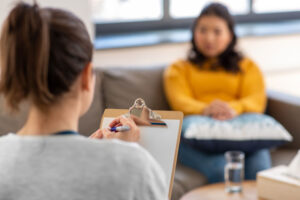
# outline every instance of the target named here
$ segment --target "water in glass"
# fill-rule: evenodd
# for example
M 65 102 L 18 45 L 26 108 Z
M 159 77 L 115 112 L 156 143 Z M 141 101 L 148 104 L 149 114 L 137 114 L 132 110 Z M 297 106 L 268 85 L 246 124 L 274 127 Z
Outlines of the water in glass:
M 231 193 L 236 192 L 241 192 L 242 190 L 242 184 L 244 177 L 244 153 L 235 151 L 236 152 L 226 152 L 225 155 L 227 162 L 227 163 L 224 170 L 226 191 Z

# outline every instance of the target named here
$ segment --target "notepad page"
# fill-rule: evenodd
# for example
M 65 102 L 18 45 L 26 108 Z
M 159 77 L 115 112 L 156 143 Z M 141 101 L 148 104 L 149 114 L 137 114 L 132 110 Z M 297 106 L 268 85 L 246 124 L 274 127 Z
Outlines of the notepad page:
M 145 127 L 140 127 L 141 132 L 141 136 L 139 144 L 143 147 L 150 152 L 150 153 L 157 161 L 160 164 L 166 175 L 167 183 L 170 187 L 173 165 L 175 157 L 178 137 L 179 137 L 178 132 L 180 125 L 180 120 L 164 120 L 168 127 L 152 127 L 154 126 L 149 127 L 143 126 Z M 103 119 L 102 127 L 108 127 L 109 123 L 115 118 L 107 118 L 109 117 Z

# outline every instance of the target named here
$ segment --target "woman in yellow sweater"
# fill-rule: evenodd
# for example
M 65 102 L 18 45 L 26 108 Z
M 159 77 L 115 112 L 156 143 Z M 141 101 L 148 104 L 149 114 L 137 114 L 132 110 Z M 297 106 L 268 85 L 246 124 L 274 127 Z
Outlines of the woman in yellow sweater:
M 243 113 L 250 112 L 263 113 L 266 106 L 266 98 L 265 87 L 263 77 L 257 65 L 251 60 L 242 56 L 235 48 L 237 38 L 234 29 L 234 22 L 227 8 L 221 4 L 217 3 L 212 3 L 203 9 L 200 15 L 196 20 L 193 27 L 192 47 L 189 53 L 187 60 L 180 60 L 174 63 L 165 71 L 164 82 L 166 95 L 172 109 L 183 111 L 185 115 L 202 115 L 211 117 L 217 120 L 229 120 Z M 184 164 L 202 172 L 207 177 L 209 182 L 217 182 L 223 180 L 223 173 L 225 161 L 223 154 L 209 154 L 198 150 L 186 144 L 182 143 L 180 149 L 179 156 L 179 160 Z M 247 179 L 255 179 L 257 171 L 267 168 L 271 166 L 269 151 L 262 150 L 246 156 L 246 168 L 245 175 Z

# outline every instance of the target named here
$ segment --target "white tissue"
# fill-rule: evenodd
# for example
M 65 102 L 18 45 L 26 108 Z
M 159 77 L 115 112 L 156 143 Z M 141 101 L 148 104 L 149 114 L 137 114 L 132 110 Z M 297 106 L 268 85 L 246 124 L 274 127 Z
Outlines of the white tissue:
M 287 171 L 288 175 L 289 175 L 296 178 L 300 180 L 300 149 L 297 154 L 291 162 L 289 166 L 288 167 Z

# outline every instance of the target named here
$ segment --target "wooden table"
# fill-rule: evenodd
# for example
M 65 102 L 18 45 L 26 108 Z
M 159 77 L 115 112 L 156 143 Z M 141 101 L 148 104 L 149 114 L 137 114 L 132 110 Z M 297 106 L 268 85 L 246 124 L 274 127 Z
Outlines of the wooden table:
M 229 193 L 225 192 L 225 184 L 223 183 L 213 184 L 201 187 L 193 190 L 184 195 L 180 200 L 264 200 L 262 199 L 257 197 L 256 182 L 254 181 L 244 181 L 243 184 L 243 191 L 240 193 Z

